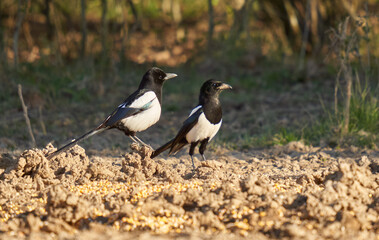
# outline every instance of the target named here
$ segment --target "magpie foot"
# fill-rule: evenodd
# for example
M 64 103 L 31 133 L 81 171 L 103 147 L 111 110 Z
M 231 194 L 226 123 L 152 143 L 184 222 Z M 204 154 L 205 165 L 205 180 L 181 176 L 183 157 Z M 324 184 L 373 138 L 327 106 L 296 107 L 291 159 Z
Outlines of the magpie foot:
M 133 137 L 141 144 L 146 147 L 151 149 L 153 151 L 155 150 L 149 145 L 145 143 L 140 139 L 136 136 Z
M 141 145 L 146 147 L 152 150 L 153 151 L 155 150 L 149 145 L 145 143 L 136 136 L 129 136 L 133 141 L 133 142 L 139 146 L 141 146 Z

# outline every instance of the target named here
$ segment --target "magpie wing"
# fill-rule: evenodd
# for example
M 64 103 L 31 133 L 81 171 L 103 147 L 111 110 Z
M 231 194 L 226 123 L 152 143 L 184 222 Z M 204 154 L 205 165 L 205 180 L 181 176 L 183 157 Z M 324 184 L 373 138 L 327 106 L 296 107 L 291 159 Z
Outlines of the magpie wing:
M 197 124 L 199 117 L 203 112 L 202 106 L 193 113 L 184 121 L 182 126 L 175 138 L 173 140 L 169 154 L 174 153 L 175 153 L 188 143 L 186 139 L 186 136 L 189 131 Z
M 109 127 L 111 127 L 119 121 L 126 118 L 137 114 L 150 108 L 151 105 L 155 98 L 150 99 L 145 101 L 147 102 L 140 107 L 131 107 L 134 101 L 138 99 L 144 95 L 147 91 L 145 90 L 140 90 L 135 92 L 131 95 L 121 104 L 108 116 L 98 128 Z

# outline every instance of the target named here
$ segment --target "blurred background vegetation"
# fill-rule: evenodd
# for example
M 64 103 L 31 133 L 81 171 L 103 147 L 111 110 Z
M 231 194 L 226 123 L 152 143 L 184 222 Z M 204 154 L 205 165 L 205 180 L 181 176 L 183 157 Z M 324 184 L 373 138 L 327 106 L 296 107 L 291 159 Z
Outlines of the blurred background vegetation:
M 29 139 L 17 90 L 17 84 L 22 84 L 25 102 L 28 108 L 33 130 L 39 146 L 54 140 L 60 143 L 100 123 L 113 108 L 135 89 L 143 73 L 153 65 L 179 74 L 180 78 L 164 85 L 164 115 L 156 130 L 145 135 L 152 143 L 161 134 L 168 133 L 166 137 L 172 136 L 197 98 L 199 86 L 205 79 L 214 78 L 231 83 L 234 88 L 233 92 L 224 94 L 225 127 L 218 138 L 218 144 L 233 148 L 241 149 L 278 144 L 301 140 L 311 144 L 326 146 L 356 145 L 377 149 L 379 129 L 379 59 L 379 0 L 351 0 L 345 1 L 327 0 L 139 0 L 0 0 L 0 147 L 9 149 L 28 146 Z M 122 148 L 124 144 L 115 142 L 110 145 L 98 138 L 100 147 Z M 120 142 L 128 141 L 120 137 Z

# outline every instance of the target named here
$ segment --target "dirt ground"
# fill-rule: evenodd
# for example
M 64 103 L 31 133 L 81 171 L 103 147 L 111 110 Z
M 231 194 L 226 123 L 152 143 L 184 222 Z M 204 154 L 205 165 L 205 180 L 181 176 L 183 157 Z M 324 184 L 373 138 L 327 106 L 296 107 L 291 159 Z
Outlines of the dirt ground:
M 289 239 L 379 239 L 379 155 L 377 151 L 353 149 L 339 150 L 306 146 L 300 142 L 292 142 L 286 145 L 260 150 L 251 150 L 244 153 L 226 150 L 220 147 L 207 153 L 209 161 L 195 160 L 196 170 L 192 170 L 190 158 L 186 154 L 168 157 L 164 155 L 152 160 L 149 149 L 131 145 L 130 152 L 120 157 L 88 156 L 79 145 L 49 161 L 44 156 L 55 149 L 51 144 L 45 148 L 25 150 L 20 156 L 4 153 L 0 157 L 0 239 L 103 239 L 107 237 L 113 239 L 124 239 L 130 237 L 137 239 L 232 239 L 248 238 L 261 239 L 283 238 Z

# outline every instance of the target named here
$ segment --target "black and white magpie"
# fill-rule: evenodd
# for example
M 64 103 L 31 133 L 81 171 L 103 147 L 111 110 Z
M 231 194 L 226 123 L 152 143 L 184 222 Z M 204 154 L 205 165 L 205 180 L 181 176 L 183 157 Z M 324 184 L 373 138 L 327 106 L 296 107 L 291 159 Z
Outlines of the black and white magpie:
M 221 104 L 219 100 L 219 95 L 222 90 L 233 88 L 230 85 L 211 79 L 203 84 L 200 91 L 199 103 L 191 112 L 188 118 L 184 122 L 176 137 L 159 148 L 152 152 L 151 159 L 170 148 L 169 154 L 176 153 L 187 144 L 190 144 L 189 154 L 191 157 L 193 169 L 195 167 L 193 157 L 195 147 L 200 143 L 199 151 L 204 161 L 205 161 L 204 152 L 208 143 L 216 134 L 220 128 L 222 123 L 222 111 Z
M 153 67 L 146 72 L 143 77 L 137 90 L 133 93 L 121 104 L 97 127 L 54 152 L 46 157 L 50 159 L 65 150 L 73 146 L 80 141 L 92 136 L 105 130 L 115 128 L 122 131 L 135 142 L 148 146 L 136 136 L 136 133 L 143 131 L 153 125 L 159 120 L 161 113 L 161 109 L 162 87 L 164 82 L 169 79 L 178 76 L 173 73 L 166 73 L 157 67 Z

